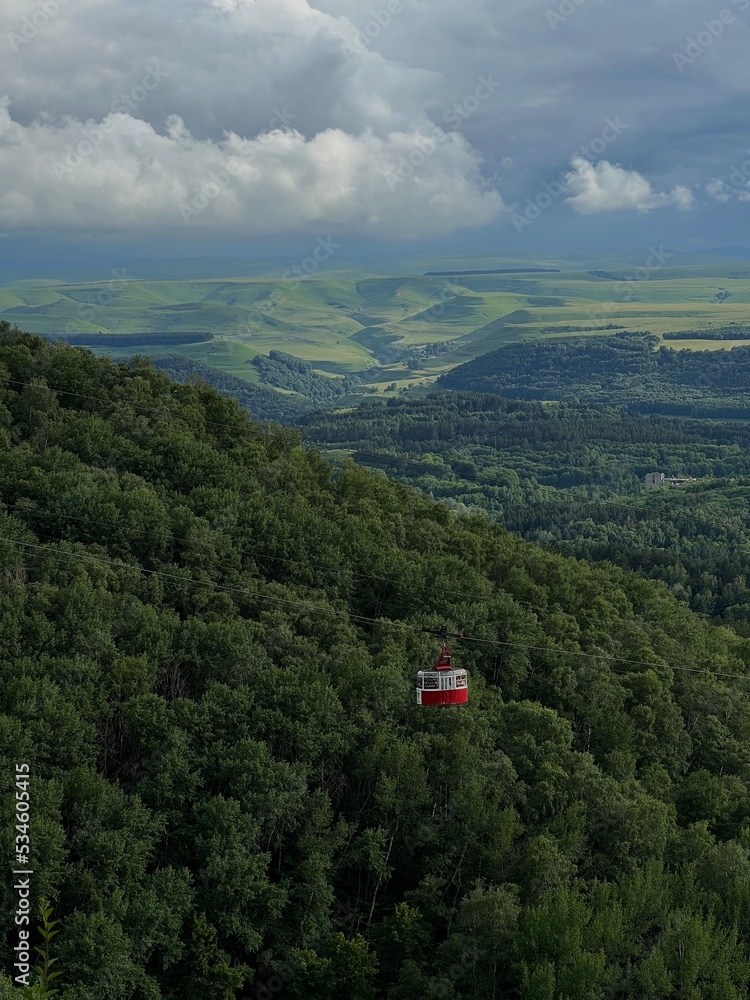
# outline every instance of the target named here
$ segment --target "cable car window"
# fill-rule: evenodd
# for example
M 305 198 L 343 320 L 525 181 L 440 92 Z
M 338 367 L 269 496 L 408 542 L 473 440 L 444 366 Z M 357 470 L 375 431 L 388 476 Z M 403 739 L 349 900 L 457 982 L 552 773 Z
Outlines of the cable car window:
M 466 686 L 466 678 L 462 676 L 458 675 L 456 678 L 456 686 L 457 688 Z
M 423 689 L 438 689 L 439 685 L 438 681 L 439 681 L 438 677 L 434 676 L 423 677 Z

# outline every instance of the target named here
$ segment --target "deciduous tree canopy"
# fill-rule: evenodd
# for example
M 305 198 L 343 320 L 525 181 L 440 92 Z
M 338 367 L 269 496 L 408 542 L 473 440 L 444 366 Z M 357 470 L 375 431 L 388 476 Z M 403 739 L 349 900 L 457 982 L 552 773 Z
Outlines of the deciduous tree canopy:
M 387 998 L 699 998 L 745 1000 L 750 982 L 750 642 L 695 616 L 659 586 L 622 569 L 570 559 L 521 540 L 482 516 L 456 516 L 418 493 L 349 463 L 337 473 L 291 429 L 254 424 L 235 402 L 202 385 L 176 385 L 147 363 L 118 364 L 66 345 L 48 343 L 0 325 L 0 759 L 9 781 L 15 761 L 30 763 L 34 892 L 53 901 L 61 930 L 56 942 L 63 1000 L 225 1000 L 248 996 Z M 434 640 L 417 630 L 444 624 L 473 638 L 454 650 L 456 662 L 470 671 L 472 699 L 466 708 L 431 712 L 414 706 L 413 673 L 435 657 Z M 1 969 L 12 969 L 11 891 L 5 880 Z M 13 831 L 10 799 L 4 795 L 0 844 L 9 858 Z

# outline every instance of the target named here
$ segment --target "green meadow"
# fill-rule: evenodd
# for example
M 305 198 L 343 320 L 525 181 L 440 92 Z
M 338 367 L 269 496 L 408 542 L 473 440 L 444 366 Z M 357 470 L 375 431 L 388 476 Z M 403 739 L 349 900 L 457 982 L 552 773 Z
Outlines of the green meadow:
M 278 349 L 310 363 L 316 372 L 333 376 L 359 372 L 372 392 L 382 392 L 395 381 L 396 388 L 425 389 L 440 373 L 510 342 L 524 339 L 601 333 L 616 329 L 647 330 L 661 337 L 667 332 L 697 330 L 747 321 L 750 314 L 750 265 L 743 261 L 695 263 L 690 255 L 673 255 L 667 264 L 645 274 L 643 258 L 602 255 L 585 259 L 568 256 L 535 261 L 511 259 L 443 261 L 411 260 L 415 271 L 505 267 L 557 267 L 554 273 L 428 276 L 423 273 L 386 275 L 372 269 L 344 267 L 299 281 L 269 276 L 175 279 L 136 279 L 71 283 L 50 279 L 21 280 L 0 288 L 0 317 L 28 331 L 50 335 L 109 335 L 112 344 L 94 350 L 122 358 L 137 353 L 176 353 L 252 383 L 259 379 L 252 357 Z M 138 347 L 118 345 L 119 334 L 169 333 L 176 336 L 174 344 Z M 672 349 L 721 350 L 750 341 L 666 340 Z M 179 333 L 213 333 L 212 342 L 179 343 Z M 641 281 L 633 278 L 641 266 Z

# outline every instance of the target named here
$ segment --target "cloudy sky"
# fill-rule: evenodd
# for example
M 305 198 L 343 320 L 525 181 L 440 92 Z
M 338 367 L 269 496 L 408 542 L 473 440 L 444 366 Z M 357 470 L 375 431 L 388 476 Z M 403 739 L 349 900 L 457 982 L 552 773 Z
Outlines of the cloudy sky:
M 119 246 L 192 255 L 291 246 L 329 235 L 354 247 L 450 246 L 511 254 L 572 247 L 632 247 L 658 243 L 680 249 L 750 243 L 750 128 L 748 110 L 750 0 L 568 0 L 265 0 L 0 0 L 0 249 L 13 246 Z

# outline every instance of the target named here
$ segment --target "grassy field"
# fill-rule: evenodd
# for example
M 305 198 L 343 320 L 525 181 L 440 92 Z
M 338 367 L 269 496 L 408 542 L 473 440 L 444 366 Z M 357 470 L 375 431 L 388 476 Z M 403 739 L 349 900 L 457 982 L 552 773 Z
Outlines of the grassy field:
M 412 260 L 415 273 L 386 275 L 340 264 L 336 271 L 297 282 L 260 275 L 246 277 L 171 279 L 135 279 L 77 283 L 41 279 L 18 281 L 0 288 L 0 317 L 30 331 L 47 334 L 110 334 L 112 347 L 96 347 L 97 352 L 122 357 L 138 353 L 177 353 L 254 383 L 259 375 L 251 363 L 254 355 L 279 349 L 309 362 L 320 374 L 337 375 L 362 371 L 372 391 L 382 392 L 391 384 L 416 391 L 430 385 L 440 373 L 517 339 L 603 333 L 605 327 L 666 333 L 743 322 L 750 316 L 750 265 L 748 261 L 696 262 L 691 255 L 676 255 L 660 269 L 646 273 L 642 258 L 601 255 L 588 259 L 567 255 L 532 262 L 506 258 L 442 261 Z M 137 348 L 117 346 L 118 334 L 211 332 L 213 342 Z M 524 266 L 558 267 L 557 273 L 533 274 L 427 276 L 415 271 Z M 674 349 L 721 350 L 750 341 L 666 340 Z M 450 344 L 451 352 L 437 353 L 434 345 Z M 433 344 L 428 352 L 412 352 Z

